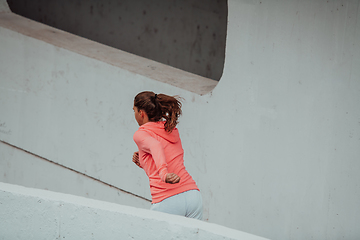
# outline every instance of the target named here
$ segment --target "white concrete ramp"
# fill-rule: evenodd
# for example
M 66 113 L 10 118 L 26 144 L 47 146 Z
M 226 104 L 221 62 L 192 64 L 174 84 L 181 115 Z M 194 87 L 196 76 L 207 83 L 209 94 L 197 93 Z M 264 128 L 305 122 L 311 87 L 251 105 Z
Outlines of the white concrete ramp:
M 78 240 L 85 239 L 179 239 L 231 239 L 258 240 L 265 239 L 260 237 L 214 224 L 192 219 L 136 208 L 65 194 L 13 185 L 4 183 L 0 183 L 0 239 L 74 239 Z

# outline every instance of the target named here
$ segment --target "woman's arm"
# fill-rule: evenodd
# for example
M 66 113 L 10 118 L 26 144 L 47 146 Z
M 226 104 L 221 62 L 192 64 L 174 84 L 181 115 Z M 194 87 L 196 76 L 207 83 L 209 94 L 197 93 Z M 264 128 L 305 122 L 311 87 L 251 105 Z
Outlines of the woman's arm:
M 169 173 L 166 175 L 166 179 L 165 182 L 167 183 L 174 184 L 179 182 L 180 181 L 180 177 L 177 174 L 173 173 Z
M 167 173 L 168 173 L 166 160 L 164 150 L 162 144 L 145 131 L 137 131 L 134 135 L 134 140 L 138 147 L 138 148 L 144 152 L 151 154 L 162 181 L 165 182 Z
M 150 135 L 150 134 L 145 131 L 137 131 L 134 135 L 134 140 L 137 145 L 138 145 L 138 148 L 147 153 L 151 154 L 157 169 L 160 177 L 163 182 L 172 183 L 176 183 L 180 181 L 180 178 L 174 173 L 168 173 L 167 164 L 164 149 L 161 143 Z
M 139 152 L 137 151 L 138 152 L 134 152 L 132 159 L 132 160 L 138 167 L 142 168 L 139 161 Z

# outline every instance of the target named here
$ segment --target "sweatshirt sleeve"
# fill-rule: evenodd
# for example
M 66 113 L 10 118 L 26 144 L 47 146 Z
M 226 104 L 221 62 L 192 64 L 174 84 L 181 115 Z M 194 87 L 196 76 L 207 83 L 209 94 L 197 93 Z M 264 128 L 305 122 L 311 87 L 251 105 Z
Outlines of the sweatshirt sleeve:
M 139 149 L 147 153 L 151 154 L 154 161 L 160 177 L 163 182 L 165 182 L 166 176 L 168 172 L 167 167 L 166 159 L 164 149 L 161 143 L 150 135 L 150 134 L 145 131 L 138 131 L 134 134 L 133 138 Z

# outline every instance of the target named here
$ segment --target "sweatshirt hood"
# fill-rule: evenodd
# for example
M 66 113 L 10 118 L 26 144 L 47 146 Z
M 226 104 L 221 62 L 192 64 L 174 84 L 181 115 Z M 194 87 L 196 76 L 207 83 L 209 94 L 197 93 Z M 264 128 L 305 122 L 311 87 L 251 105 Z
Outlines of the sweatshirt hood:
M 172 143 L 175 143 L 179 141 L 180 140 L 179 133 L 177 128 L 174 128 L 172 132 L 170 133 L 166 132 L 164 127 L 165 121 L 161 121 L 157 122 L 148 122 L 144 124 L 139 127 L 139 130 L 142 130 L 153 133 L 159 136 Z

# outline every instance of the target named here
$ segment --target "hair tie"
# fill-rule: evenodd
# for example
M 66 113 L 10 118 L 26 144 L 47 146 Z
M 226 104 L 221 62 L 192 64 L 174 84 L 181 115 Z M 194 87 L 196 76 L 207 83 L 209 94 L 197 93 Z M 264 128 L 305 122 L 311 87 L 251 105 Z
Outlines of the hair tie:
M 157 94 L 155 94 L 154 101 L 157 97 Z

